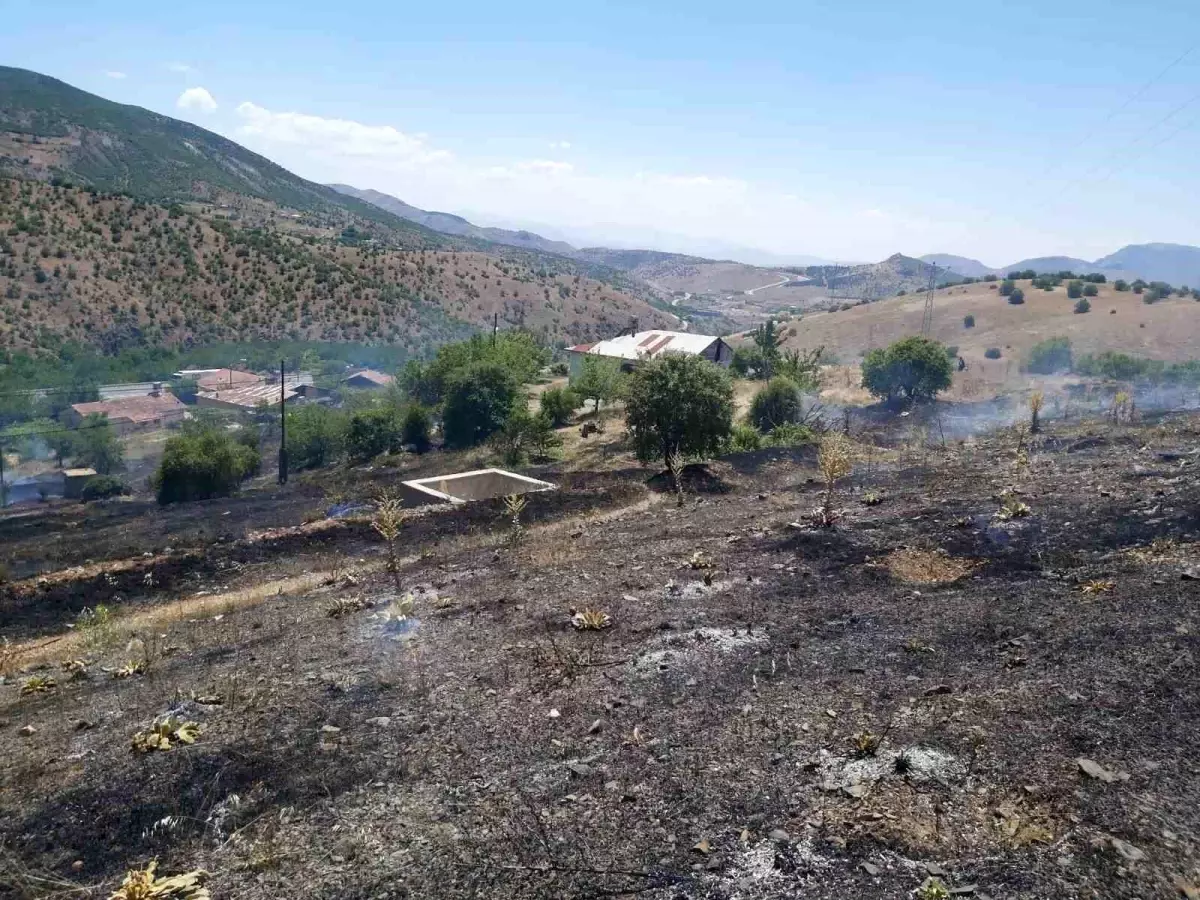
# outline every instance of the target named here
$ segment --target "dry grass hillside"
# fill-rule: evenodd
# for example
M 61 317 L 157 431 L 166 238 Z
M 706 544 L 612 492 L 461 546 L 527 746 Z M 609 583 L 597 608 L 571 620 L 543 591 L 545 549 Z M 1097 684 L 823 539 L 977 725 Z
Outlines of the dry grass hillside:
M 131 345 L 282 338 L 340 341 L 388 342 L 416 348 L 463 335 L 472 326 L 490 325 L 495 313 L 503 325 L 524 325 L 549 340 L 575 341 L 609 335 L 635 317 L 647 327 L 668 327 L 670 316 L 604 283 L 584 277 L 474 251 L 386 249 L 294 223 L 289 227 L 245 227 L 244 223 L 135 200 L 28 181 L 0 180 L 0 339 L 7 348 L 50 346 L 67 337 L 111 350 Z
M 973 372 L 988 372 L 988 381 L 1003 377 L 1011 369 L 1015 372 L 1028 349 L 1037 342 L 1055 336 L 1068 336 L 1076 354 L 1114 350 L 1178 363 L 1200 356 L 1200 303 L 1175 296 L 1149 306 L 1133 292 L 1118 292 L 1110 285 L 1099 285 L 1098 296 L 1090 298 L 1091 312 L 1077 315 L 1064 285 L 1050 292 L 1034 288 L 1025 280 L 1017 284 L 1025 293 L 1025 304 L 1012 306 L 999 294 L 995 284 L 982 283 L 939 289 L 934 298 L 933 337 L 949 346 L 957 346 Z M 920 332 L 926 295 L 918 293 L 829 313 L 814 314 L 792 324 L 787 346 L 811 348 L 823 344 L 845 362 L 854 362 L 865 351 Z M 984 351 L 993 347 L 1001 349 L 1001 360 L 985 360 Z M 975 327 L 964 328 L 964 316 L 974 315 Z

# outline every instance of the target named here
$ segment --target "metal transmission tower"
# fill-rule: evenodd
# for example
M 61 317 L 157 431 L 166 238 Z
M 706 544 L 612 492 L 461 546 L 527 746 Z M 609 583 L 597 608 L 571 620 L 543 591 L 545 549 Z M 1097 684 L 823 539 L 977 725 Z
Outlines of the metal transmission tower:
M 936 264 L 931 264 L 925 300 L 921 332 L 922 336 L 927 337 L 931 335 L 932 326 L 933 306 L 934 295 L 936 288 L 936 282 L 937 268 Z

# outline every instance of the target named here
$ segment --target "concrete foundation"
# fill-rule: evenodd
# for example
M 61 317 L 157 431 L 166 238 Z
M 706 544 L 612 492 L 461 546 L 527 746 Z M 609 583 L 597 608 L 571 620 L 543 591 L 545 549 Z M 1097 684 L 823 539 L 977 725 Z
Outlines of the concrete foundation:
M 555 484 L 493 468 L 402 482 L 398 493 L 405 507 L 450 503 L 455 504 L 488 499 L 515 494 L 522 494 L 557 489 Z

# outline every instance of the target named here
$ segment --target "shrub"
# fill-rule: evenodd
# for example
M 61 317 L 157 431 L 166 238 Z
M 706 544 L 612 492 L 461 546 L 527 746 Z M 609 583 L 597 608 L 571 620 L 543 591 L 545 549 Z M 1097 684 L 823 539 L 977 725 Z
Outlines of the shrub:
M 289 464 L 299 470 L 323 467 L 333 462 L 342 450 L 343 442 L 343 421 L 340 413 L 327 407 L 310 403 L 286 412 L 287 443 Z
M 84 484 L 81 494 L 81 499 L 85 502 L 103 499 L 130 493 L 128 486 L 118 478 L 110 475 L 98 475 L 91 478 Z
M 1082 314 L 1090 312 L 1091 306 L 1089 300 L 1085 297 L 1078 299 L 1074 306 L 1074 313 L 1078 314 Z
M 1001 358 L 1002 354 L 1000 349 L 995 347 L 986 349 L 984 355 L 987 359 L 995 360 Z
M 998 289 L 1000 296 L 1010 296 L 1016 288 L 1013 279 L 1007 279 L 1002 281 Z
M 521 464 L 529 453 L 545 458 L 551 449 L 562 444 L 562 438 L 555 433 L 549 417 L 544 412 L 533 416 L 523 404 L 516 404 L 511 409 L 509 415 L 499 429 L 490 436 L 489 443 L 501 456 L 506 465 L 515 466 Z
M 743 452 L 759 450 L 763 445 L 763 436 L 758 429 L 748 424 L 738 424 L 733 426 L 729 440 L 729 452 Z
M 778 426 L 770 431 L 764 441 L 764 446 L 784 448 L 808 445 L 817 442 L 818 438 L 815 432 L 809 426 L 792 423 Z
M 752 401 L 747 420 L 763 434 L 780 425 L 798 422 L 802 414 L 802 402 L 801 393 L 797 386 L 789 379 L 778 376 L 771 379 L 766 386 L 757 392 Z
M 160 504 L 226 496 L 236 490 L 242 481 L 256 471 L 260 463 L 259 454 L 224 429 L 213 425 L 202 425 L 185 429 L 183 434 L 172 437 L 167 441 L 161 463 L 152 481 Z
M 725 370 L 698 356 L 668 355 L 642 364 L 630 377 L 626 405 L 626 423 L 638 458 L 644 461 L 669 458 L 674 454 L 695 457 L 710 456 L 718 451 L 731 432 L 733 413 L 733 392 L 729 377 Z
M 1080 299 L 1083 295 L 1083 282 L 1078 280 L 1073 280 L 1068 283 L 1067 290 L 1068 299 Z
M 1114 282 L 1114 288 L 1116 291 L 1123 292 L 1128 291 L 1130 286 L 1129 286 L 1128 282 L 1122 279 L 1119 279 Z
M 428 451 L 431 446 L 432 418 L 428 409 L 419 404 L 414 403 L 405 408 L 401 418 L 401 444 L 406 447 L 412 447 L 416 453 L 422 454 Z
M 1038 374 L 1052 374 L 1058 372 L 1070 371 L 1072 364 L 1072 352 L 1069 340 L 1065 337 L 1054 337 L 1039 342 L 1031 347 L 1027 356 L 1024 367 L 1025 371 Z
M 1096 283 L 1088 283 L 1083 288 L 1083 295 L 1086 297 L 1094 297 L 1098 295 L 1098 288 Z
M 1024 292 L 1019 288 L 1014 290 L 1008 297 L 1009 304 L 1014 305 L 1022 305 L 1025 301 Z
M 503 426 L 514 406 L 521 400 L 519 385 L 509 369 L 495 362 L 484 362 L 471 365 L 457 375 L 450 385 L 443 410 L 443 432 L 446 445 L 453 448 L 464 448 L 478 445 L 486 440 Z
M 572 382 L 571 387 L 580 398 L 593 401 L 597 413 L 601 404 L 615 399 L 621 394 L 623 377 L 620 361 L 613 359 L 594 356 L 585 356 L 582 361 L 582 367 L 579 376 Z
M 751 344 L 737 347 L 734 350 L 730 366 L 731 371 L 738 377 L 753 379 L 765 378 L 769 370 L 769 366 L 761 350 L 755 345 Z
M 561 427 L 567 425 L 579 403 L 579 399 L 575 392 L 568 387 L 556 387 L 548 389 L 542 393 L 539 401 L 540 409 L 549 419 L 554 427 Z
M 998 276 L 993 273 L 988 273 L 983 276 L 982 281 L 988 283 L 995 282 L 998 280 Z
M 97 473 L 107 475 L 120 470 L 123 466 L 123 448 L 115 432 L 109 424 L 106 417 L 98 414 L 91 414 L 86 417 L 72 435 L 71 442 L 71 455 L 77 465 L 92 467 Z
M 561 377 L 566 377 L 569 373 L 569 364 L 563 360 L 552 364 L 549 368 L 551 375 Z
M 975 318 L 971 313 L 963 317 L 963 327 L 969 329 L 975 327 Z
M 389 405 L 359 409 L 351 413 L 346 425 L 345 436 L 345 447 L 350 458 L 356 461 L 366 461 L 384 453 L 399 450 L 402 445 L 401 423 L 397 410 Z
M 1101 273 L 1090 273 L 1082 277 L 1084 281 L 1095 284 L 1102 284 L 1107 283 L 1107 278 L 1105 274 Z
M 932 400 L 938 392 L 951 386 L 952 365 L 942 345 L 927 338 L 914 336 L 897 341 L 885 349 L 875 349 L 867 352 L 862 365 L 862 385 L 869 391 L 890 403 L 895 401 L 918 402 Z

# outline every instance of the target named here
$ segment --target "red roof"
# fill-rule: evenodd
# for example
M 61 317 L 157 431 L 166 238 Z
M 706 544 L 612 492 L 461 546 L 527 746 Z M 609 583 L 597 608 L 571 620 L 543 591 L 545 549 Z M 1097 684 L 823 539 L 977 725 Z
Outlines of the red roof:
M 196 377 L 199 390 L 227 390 L 231 388 L 243 387 L 261 383 L 261 377 L 253 373 L 240 370 L 219 369 Z
M 394 380 L 393 376 L 373 370 L 367 369 L 355 373 L 347 377 L 346 381 L 349 382 L 355 379 L 362 379 L 379 386 L 385 386 L 391 384 Z
M 585 353 L 591 349 L 595 345 L 592 343 L 586 343 L 577 345 L 567 348 L 570 351 Z
M 110 419 L 126 419 L 136 424 L 156 421 L 176 414 L 181 415 L 186 407 L 173 394 L 163 393 L 156 396 L 131 397 L 105 401 L 86 402 L 72 405 L 72 409 L 82 417 L 94 414 L 98 414 Z

